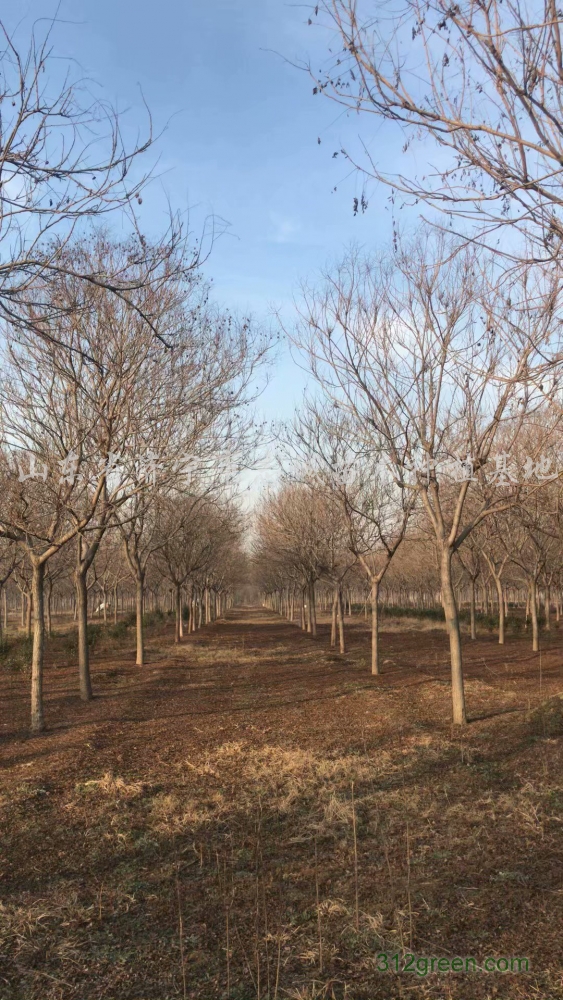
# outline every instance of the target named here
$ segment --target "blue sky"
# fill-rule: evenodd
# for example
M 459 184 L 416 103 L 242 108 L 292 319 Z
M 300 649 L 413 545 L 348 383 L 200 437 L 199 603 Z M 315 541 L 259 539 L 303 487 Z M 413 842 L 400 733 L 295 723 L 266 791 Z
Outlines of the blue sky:
M 165 128 L 157 147 L 160 177 L 144 200 L 143 223 L 156 231 L 164 221 L 166 197 L 177 207 L 190 209 L 190 220 L 196 234 L 211 213 L 229 222 L 228 230 L 216 243 L 206 268 L 216 287 L 216 296 L 227 305 L 267 322 L 279 309 L 289 325 L 300 280 L 313 278 L 322 266 L 338 257 L 352 241 L 371 249 L 389 238 L 391 221 L 387 190 L 370 190 L 368 213 L 353 216 L 353 198 L 362 194 L 362 179 L 334 152 L 357 143 L 360 133 L 383 165 L 397 155 L 400 137 L 386 127 L 348 115 L 327 99 L 313 96 L 311 79 L 287 62 L 308 59 L 320 66 L 331 40 L 316 27 L 307 25 L 308 7 L 274 0 L 107 0 L 62 0 L 53 39 L 57 55 L 73 57 L 78 70 L 100 85 L 105 96 L 127 111 L 124 120 L 130 136 L 144 123 L 141 89 L 158 129 Z M 282 353 L 276 373 L 261 402 L 265 417 L 289 416 L 303 389 L 305 377 L 286 352 Z M 30 0 L 18 8 L 22 38 L 35 18 L 55 13 L 55 4 Z

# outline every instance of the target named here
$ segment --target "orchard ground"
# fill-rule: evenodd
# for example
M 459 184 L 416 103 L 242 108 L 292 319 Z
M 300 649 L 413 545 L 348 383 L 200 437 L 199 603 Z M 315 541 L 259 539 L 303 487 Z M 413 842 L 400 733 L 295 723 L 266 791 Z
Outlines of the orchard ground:
M 0 660 L 2 784 L 0 830 L 0 997 L 4 1000 L 162 1000 L 179 997 L 241 1000 L 297 998 L 480 1000 L 487 998 L 563 998 L 563 786 L 563 648 L 557 627 L 542 636 L 542 654 L 532 654 L 530 636 L 510 635 L 502 648 L 489 633 L 464 643 L 469 724 L 463 731 L 451 728 L 447 634 L 435 624 L 386 619 L 382 629 L 383 673 L 370 677 L 368 624 L 359 616 L 346 628 L 350 651 L 342 657 L 329 649 L 329 624 L 322 620 L 316 640 L 262 608 L 238 608 L 175 647 L 172 623 L 154 623 L 148 630 L 147 665 L 135 667 L 132 629 L 101 627 L 91 657 L 96 698 L 89 705 L 79 701 L 72 639 L 60 633 L 49 643 L 46 670 L 46 734 L 27 735 L 28 682 L 15 657 Z M 528 973 L 415 974 L 377 971 L 380 953 L 423 956 L 527 957 Z

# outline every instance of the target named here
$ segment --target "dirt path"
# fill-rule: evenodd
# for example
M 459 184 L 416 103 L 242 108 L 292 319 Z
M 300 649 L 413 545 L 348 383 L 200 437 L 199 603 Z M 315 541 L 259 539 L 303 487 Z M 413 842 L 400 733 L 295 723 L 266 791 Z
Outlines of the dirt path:
M 348 629 L 350 652 L 342 657 L 330 651 L 326 623 L 315 640 L 263 609 L 234 609 L 226 622 L 216 622 L 175 647 L 170 625 L 149 630 L 147 666 L 135 667 L 130 635 L 119 641 L 101 638 L 93 650 L 95 701 L 85 706 L 77 700 L 73 655 L 62 638 L 51 645 L 46 679 L 48 732 L 37 739 L 26 735 L 27 685 L 23 679 L 2 674 L 2 813 L 0 829 L 0 1000 L 168 999 L 185 996 L 199 998 L 262 999 L 287 996 L 377 1000 L 381 998 L 561 998 L 562 841 L 563 795 L 560 706 L 534 707 L 563 688 L 559 634 L 543 652 L 540 692 L 538 661 L 523 640 L 510 638 L 503 650 L 488 636 L 467 649 L 467 696 L 472 723 L 462 735 L 450 727 L 446 636 L 440 630 L 385 632 L 384 676 L 371 679 L 367 632 L 361 620 Z M 377 953 L 410 951 L 420 956 L 525 956 L 531 961 L 528 975 L 423 975 L 380 973 Z

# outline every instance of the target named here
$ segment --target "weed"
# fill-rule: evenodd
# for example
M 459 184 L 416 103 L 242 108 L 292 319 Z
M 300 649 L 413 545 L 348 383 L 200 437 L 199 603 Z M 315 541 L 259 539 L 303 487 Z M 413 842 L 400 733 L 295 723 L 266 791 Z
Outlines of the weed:
M 0 649 L 0 660 L 8 670 L 21 674 L 23 677 L 28 678 L 31 673 L 31 664 L 33 644 L 33 638 L 26 636 L 4 641 L 3 645 Z

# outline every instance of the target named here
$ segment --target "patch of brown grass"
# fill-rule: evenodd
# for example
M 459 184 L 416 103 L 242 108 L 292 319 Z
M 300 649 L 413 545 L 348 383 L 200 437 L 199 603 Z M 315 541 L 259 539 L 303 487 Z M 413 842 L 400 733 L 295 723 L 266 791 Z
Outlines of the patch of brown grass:
M 373 680 L 365 672 L 366 640 L 358 628 L 346 657 L 327 665 L 323 634 L 316 643 L 285 623 L 245 612 L 192 637 L 178 650 L 165 627 L 150 634 L 151 666 L 141 671 L 125 656 L 102 661 L 94 680 L 101 697 L 84 707 L 66 692 L 64 672 L 47 675 L 51 732 L 33 741 L 14 733 L 0 801 L 3 896 L 0 914 L 0 1000 L 168 1000 L 185 995 L 204 1000 L 228 1000 L 374 1000 L 562 998 L 561 965 L 563 774 L 559 653 L 544 653 L 541 695 L 534 663 L 516 639 L 502 651 L 489 639 L 468 650 L 468 702 L 475 721 L 462 733 L 450 729 L 445 649 L 436 646 L 437 634 L 388 636 L 389 662 L 381 678 Z M 529 974 L 414 975 L 378 971 L 379 952 L 421 955 L 528 956 Z M 118 670 L 123 683 L 117 693 L 108 673 Z

